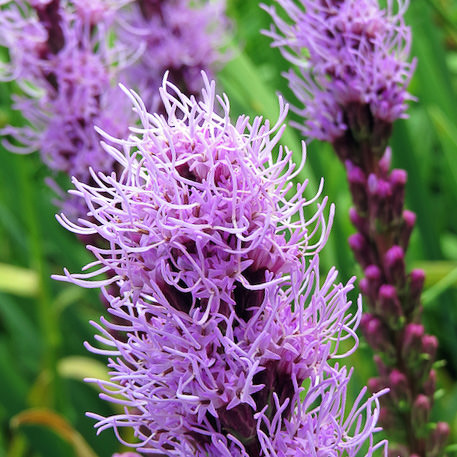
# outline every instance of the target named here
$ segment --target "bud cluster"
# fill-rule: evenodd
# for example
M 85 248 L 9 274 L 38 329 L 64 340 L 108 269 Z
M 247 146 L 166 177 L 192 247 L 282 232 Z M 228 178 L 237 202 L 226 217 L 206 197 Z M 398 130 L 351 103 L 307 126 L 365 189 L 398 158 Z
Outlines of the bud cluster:
M 347 141 L 347 134 L 332 143 L 336 152 L 344 161 L 354 205 L 350 212 L 350 219 L 358 231 L 349 238 L 349 244 L 358 262 L 364 271 L 364 277 L 360 282 L 360 288 L 365 297 L 368 308 L 361 321 L 361 329 L 367 341 L 379 355 L 377 360 L 380 376 L 370 382 L 374 389 L 390 387 L 390 395 L 384 399 L 381 421 L 385 428 L 393 431 L 406 429 L 406 439 L 409 443 L 409 450 L 398 449 L 392 452 L 408 457 L 413 450 L 416 456 L 438 457 L 442 455 L 446 438 L 446 424 L 441 423 L 431 432 L 428 426 L 435 388 L 435 373 L 433 369 L 438 344 L 437 337 L 426 334 L 421 321 L 422 307 L 420 298 L 425 278 L 423 270 L 414 270 L 408 273 L 405 264 L 405 256 L 416 217 L 414 213 L 404 209 L 405 189 L 407 175 L 404 170 L 390 169 L 391 150 L 387 148 L 381 157 L 368 139 L 363 147 L 353 148 Z
M 345 136 L 332 144 L 340 158 L 345 157 L 345 166 L 354 206 L 350 211 L 350 219 L 358 231 L 349 238 L 349 244 L 358 262 L 364 271 L 364 277 L 360 282 L 360 288 L 365 297 L 368 308 L 361 321 L 361 329 L 366 340 L 376 352 L 380 377 L 372 380 L 370 385 L 375 389 L 389 387 L 391 392 L 384 400 L 381 421 L 386 429 L 394 431 L 406 428 L 406 438 L 409 442 L 409 448 L 419 456 L 441 457 L 445 442 L 444 423 L 431 432 L 428 427 L 435 388 L 435 373 L 433 369 L 438 343 L 436 337 L 426 334 L 421 321 L 422 307 L 420 298 L 425 278 L 424 271 L 416 269 L 408 273 L 405 264 L 405 256 L 416 217 L 414 213 L 404 209 L 405 187 L 408 176 L 404 170 L 390 169 L 391 151 L 389 147 L 378 159 L 376 151 L 369 148 L 353 149 L 346 143 Z M 401 456 L 409 457 L 409 451 L 397 449 Z

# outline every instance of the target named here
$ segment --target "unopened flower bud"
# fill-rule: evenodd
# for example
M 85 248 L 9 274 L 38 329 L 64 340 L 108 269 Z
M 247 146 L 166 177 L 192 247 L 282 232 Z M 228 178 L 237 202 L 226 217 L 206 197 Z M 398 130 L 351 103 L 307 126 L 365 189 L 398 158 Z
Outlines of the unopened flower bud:
M 421 370 L 417 373 L 421 380 L 428 378 L 427 377 L 435 359 L 438 347 L 438 341 L 436 337 L 432 335 L 423 335 L 422 340 L 422 353 L 420 361 L 421 361 L 419 368 Z
M 438 422 L 436 427 L 431 434 L 429 441 L 429 445 L 427 451 L 427 457 L 434 457 L 441 456 L 441 453 L 445 446 L 450 432 L 450 428 L 448 424 L 444 422 Z
M 371 261 L 371 257 L 368 242 L 364 236 L 359 233 L 355 233 L 349 237 L 348 241 L 349 245 L 352 250 L 357 261 L 364 269 L 368 265 L 372 263 Z
M 380 351 L 389 351 L 391 348 L 390 340 L 388 336 L 387 330 L 384 325 L 379 318 L 369 314 L 364 314 L 361 320 L 360 327 L 369 345 L 374 349 Z
M 392 191 L 391 188 L 391 184 L 387 181 L 378 177 L 373 173 L 369 175 L 367 182 L 367 186 L 369 194 L 369 205 L 370 217 L 379 221 L 383 226 L 387 226 L 390 222 L 390 208 L 389 202 Z
M 407 179 L 407 175 L 406 171 L 399 169 L 393 169 L 390 175 L 390 180 L 392 191 L 392 199 L 391 203 L 392 215 L 394 219 L 396 219 L 401 216 L 403 211 L 404 201 L 405 187 Z
M 415 269 L 410 272 L 408 279 L 409 291 L 409 300 L 407 312 L 413 312 L 420 307 L 420 296 L 421 296 L 425 280 L 425 272 L 420 269 Z
M 366 177 L 362 169 L 354 165 L 351 161 L 348 160 L 345 162 L 350 191 L 351 192 L 356 209 L 361 213 L 365 213 L 368 209 L 368 205 L 366 191 Z
M 422 338 L 424 335 L 424 328 L 421 324 L 409 323 L 405 328 L 403 336 L 403 340 L 402 351 L 403 357 L 411 362 L 416 361 L 418 356 L 422 351 Z
M 401 305 L 398 298 L 396 288 L 389 284 L 384 284 L 380 286 L 378 296 L 378 311 L 381 315 L 385 316 L 385 321 L 388 322 L 391 327 L 394 328 L 401 324 L 400 319 L 402 316 L 402 312 Z
M 414 212 L 407 210 L 403 210 L 403 222 L 399 228 L 398 241 L 399 245 L 405 250 L 407 249 L 409 242 L 411 234 L 415 225 L 416 220 L 416 216 Z
M 352 223 L 359 233 L 367 233 L 368 231 L 368 221 L 366 217 L 360 216 L 356 208 L 352 207 L 349 211 L 349 216 Z
M 405 275 L 405 264 L 404 253 L 403 249 L 399 246 L 394 246 L 385 253 L 384 259 L 384 266 L 387 278 L 389 282 L 395 285 L 399 286 L 403 286 L 406 280 Z
M 408 381 L 405 374 L 404 374 L 397 369 L 391 371 L 389 378 L 389 386 L 391 390 L 391 395 L 395 401 L 407 400 L 410 396 L 408 384 Z
M 421 429 L 425 425 L 426 425 L 429 419 L 431 407 L 431 403 L 429 398 L 425 395 L 419 394 L 415 399 L 413 403 L 412 410 L 412 420 L 413 426 L 416 430 Z
M 432 397 L 435 392 L 436 388 L 436 371 L 432 369 L 429 373 L 428 377 L 425 382 L 424 381 L 423 388 L 424 392 L 427 396 Z
M 375 305 L 378 294 L 379 287 L 381 282 L 381 272 L 379 268 L 375 265 L 370 265 L 364 270 L 365 276 L 360 282 L 360 289 L 365 296 L 369 298 L 370 304 Z
M 392 151 L 390 147 L 386 147 L 384 154 L 380 160 L 379 163 L 379 167 L 382 173 L 387 174 L 389 171 L 391 165 Z
M 379 392 L 381 390 L 385 387 L 385 383 L 381 380 L 382 379 L 377 377 L 375 378 L 371 378 L 369 379 L 367 384 L 370 391 L 370 392 L 375 393 Z
M 422 347 L 423 353 L 427 354 L 432 360 L 435 359 L 436 354 L 438 346 L 438 340 L 435 336 L 431 335 L 424 335 L 422 338 Z

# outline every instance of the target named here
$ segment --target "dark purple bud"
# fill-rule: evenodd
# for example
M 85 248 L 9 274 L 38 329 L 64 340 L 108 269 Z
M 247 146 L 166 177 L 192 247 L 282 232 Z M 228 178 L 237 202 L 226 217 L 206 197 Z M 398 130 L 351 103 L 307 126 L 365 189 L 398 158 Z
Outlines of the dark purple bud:
M 438 347 L 438 341 L 436 337 L 432 335 L 424 335 L 422 338 L 422 356 L 421 360 L 420 369 L 421 370 L 418 374 L 421 380 L 427 379 L 432 366 L 435 359 Z
M 380 200 L 386 200 L 392 192 L 392 188 L 390 183 L 387 181 L 380 179 L 379 178 L 378 183 L 377 194 Z
M 441 453 L 445 446 L 450 432 L 450 428 L 448 424 L 444 422 L 438 422 L 435 428 L 431 434 L 428 444 L 427 457 L 436 457 L 441 455 Z
M 378 392 L 384 388 L 385 387 L 385 383 L 379 378 L 370 378 L 368 381 L 368 387 L 370 392 L 374 394 Z
M 438 340 L 435 336 L 426 334 L 422 338 L 422 349 L 423 353 L 428 355 L 430 359 L 430 360 L 434 360 L 435 358 L 438 346 Z
M 397 219 L 402 215 L 404 203 L 405 187 L 407 179 L 407 175 L 406 171 L 399 169 L 393 169 L 390 175 L 390 180 L 392 192 L 392 213 L 393 219 Z
M 392 191 L 390 183 L 377 177 L 373 173 L 368 177 L 367 186 L 368 184 L 369 196 L 368 205 L 371 218 L 376 219 L 381 223 L 381 226 L 385 227 L 389 225 L 391 221 L 390 211 L 391 213 L 390 202 Z
M 425 381 L 423 386 L 424 392 L 427 396 L 432 397 L 436 389 L 436 372 L 435 370 L 431 370 L 426 381 Z
M 403 210 L 403 222 L 400 227 L 399 235 L 399 244 L 405 251 L 409 243 L 410 237 L 415 225 L 416 220 L 416 216 L 414 212 L 407 210 Z
M 359 233 L 355 233 L 349 237 L 348 241 L 349 245 L 352 250 L 357 261 L 363 268 L 367 267 L 370 263 L 370 254 L 369 243 L 363 235 Z
M 368 177 L 367 183 L 367 187 L 369 194 L 374 195 L 377 193 L 378 187 L 378 179 L 374 173 L 371 173 Z
M 405 264 L 404 253 L 403 249 L 399 246 L 394 246 L 385 253 L 384 259 L 384 265 L 386 276 L 389 282 L 397 286 L 403 286 L 406 280 L 405 273 Z
M 381 271 L 379 267 L 375 265 L 369 265 L 365 270 L 364 272 L 366 277 L 370 280 L 371 283 L 376 284 L 379 288 L 379 286 L 381 282 Z
M 408 383 L 406 375 L 401 372 L 397 369 L 391 371 L 389 378 L 389 386 L 391 390 L 391 395 L 395 401 L 408 400 L 410 396 L 409 392 Z
M 389 339 L 387 330 L 384 325 L 380 319 L 372 315 L 368 314 L 364 314 L 361 320 L 360 327 L 364 335 L 366 340 L 371 347 L 376 350 L 386 352 L 391 350 L 390 339 Z
M 422 338 L 424 335 L 424 327 L 420 324 L 413 323 L 409 323 L 405 328 L 403 338 L 402 353 L 404 358 L 411 363 L 416 361 L 420 353 L 422 353 Z
M 362 169 L 351 163 L 348 159 L 345 163 L 350 191 L 356 208 L 360 213 L 365 213 L 368 209 L 367 197 L 366 190 L 366 178 L 364 173 Z
M 391 328 L 398 328 L 401 324 L 401 318 L 403 315 L 401 305 L 397 295 L 397 292 L 395 287 L 389 284 L 384 284 L 379 288 L 377 312 L 384 317 L 385 317 L 385 321 L 388 322 Z
M 425 272 L 421 269 L 415 269 L 410 272 L 408 279 L 409 287 L 409 311 L 412 311 L 420 307 L 420 299 L 422 292 L 425 280 Z
M 365 233 L 365 235 L 368 231 L 368 222 L 366 217 L 364 217 L 360 216 L 356 209 L 357 208 L 352 207 L 349 211 L 349 216 L 352 223 L 357 230 L 358 232 Z
M 365 296 L 369 298 L 371 305 L 375 305 L 378 294 L 378 290 L 381 283 L 381 272 L 379 268 L 375 265 L 370 265 L 364 270 L 365 276 L 360 282 L 360 288 L 362 292 Z
M 425 425 L 428 423 L 430 414 L 431 407 L 431 403 L 429 398 L 425 395 L 419 394 L 415 399 L 413 403 L 412 410 L 412 419 L 413 427 L 417 430 L 421 429 Z
M 390 371 L 382 359 L 379 355 L 374 355 L 373 359 L 376 365 L 381 378 L 387 378 L 390 372 Z
M 387 147 L 382 157 L 379 162 L 379 167 L 382 173 L 386 175 L 389 171 L 391 164 L 391 162 L 392 152 L 390 147 Z

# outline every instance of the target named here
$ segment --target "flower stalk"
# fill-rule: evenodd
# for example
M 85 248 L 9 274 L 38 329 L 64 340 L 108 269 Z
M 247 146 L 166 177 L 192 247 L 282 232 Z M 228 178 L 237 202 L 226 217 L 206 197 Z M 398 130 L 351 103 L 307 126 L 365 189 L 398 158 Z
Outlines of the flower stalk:
M 427 335 L 421 322 L 422 308 L 420 298 L 424 282 L 424 272 L 420 270 L 406 271 L 405 256 L 416 218 L 414 213 L 403 208 L 407 173 L 403 170 L 391 169 L 391 149 L 387 146 L 395 119 L 405 117 L 406 101 L 413 99 L 406 90 L 416 64 L 409 61 L 411 34 L 403 19 L 408 2 L 388 2 L 385 10 L 380 9 L 377 0 L 276 0 L 295 22 L 289 24 L 272 8 L 264 7 L 271 15 L 275 24 L 266 34 L 273 38 L 273 45 L 278 46 L 286 59 L 297 65 L 298 72 L 290 71 L 286 76 L 293 91 L 304 106 L 294 108 L 304 119 L 304 123 L 298 126 L 306 136 L 329 142 L 345 167 L 354 206 L 350 212 L 350 218 L 357 232 L 349 238 L 349 244 L 366 277 L 359 282 L 368 309 L 361 320 L 361 330 L 374 351 L 380 377 L 370 380 L 370 386 L 375 390 L 388 386 L 391 392 L 382 399 L 381 422 L 394 443 L 390 450 L 391 456 L 412 457 L 442 457 L 449 427 L 441 422 L 430 431 L 430 416 L 435 388 L 435 373 L 433 369 L 438 343 L 434 336 Z

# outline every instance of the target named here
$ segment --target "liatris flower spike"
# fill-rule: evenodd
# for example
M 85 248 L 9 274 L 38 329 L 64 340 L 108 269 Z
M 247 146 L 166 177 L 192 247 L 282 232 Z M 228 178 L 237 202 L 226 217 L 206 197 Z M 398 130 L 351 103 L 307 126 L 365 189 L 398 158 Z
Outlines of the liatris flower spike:
M 434 429 L 429 422 L 435 387 L 435 373 L 433 367 L 437 349 L 437 338 L 426 334 L 420 322 L 422 310 L 420 296 L 424 282 L 424 272 L 417 270 L 407 273 L 405 265 L 405 255 L 415 222 L 415 214 L 403 209 L 407 174 L 402 170 L 390 170 L 391 150 L 387 146 L 393 122 L 400 117 L 405 117 L 406 101 L 412 98 L 406 91 L 416 62 L 408 62 L 412 34 L 402 18 L 407 6 L 407 1 L 387 1 L 387 10 L 382 10 L 376 0 L 277 0 L 291 18 L 292 25 L 280 18 L 274 8 L 267 8 L 276 25 L 268 33 L 287 59 L 299 67 L 299 75 L 293 72 L 287 74 L 292 90 L 305 107 L 296 111 L 304 117 L 303 132 L 310 137 L 330 142 L 345 165 L 354 205 L 349 217 L 358 231 L 348 241 L 366 275 L 359 283 L 370 311 L 362 319 L 361 328 L 367 341 L 375 350 L 380 377 L 369 381 L 374 390 L 388 386 L 392 392 L 383 398 L 382 423 L 389 435 L 399 446 L 390 450 L 394 457 L 442 457 L 449 427 L 441 422 Z
M 404 22 L 403 16 L 407 6 L 407 0 L 387 1 L 388 9 L 383 11 L 375 0 L 276 0 L 294 23 L 288 23 L 279 16 L 274 7 L 264 7 L 271 15 L 276 26 L 266 33 L 273 39 L 273 46 L 279 47 L 284 57 L 297 67 L 297 72 L 291 70 L 286 76 L 294 93 L 303 105 L 293 109 L 304 118 L 304 124 L 296 126 L 307 136 L 332 143 L 343 160 L 347 158 L 347 150 L 366 142 L 382 156 L 394 121 L 405 116 L 406 102 L 413 98 L 406 90 L 415 67 L 415 62 L 408 62 L 411 43 L 411 32 Z M 398 10 L 394 14 L 395 4 Z
M 380 392 L 364 401 L 365 387 L 352 405 L 347 407 L 346 388 L 352 372 L 335 361 L 344 357 L 339 343 L 353 339 L 352 352 L 358 346 L 355 331 L 360 318 L 360 299 L 356 313 L 352 316 L 347 295 L 353 287 L 353 280 L 345 285 L 335 283 L 337 273 L 333 268 L 325 278 L 320 278 L 318 253 L 325 243 L 330 229 L 324 218 L 325 203 L 302 196 L 307 183 L 298 185 L 294 197 L 285 199 L 297 171 L 288 149 L 280 147 L 275 161 L 272 154 L 281 137 L 286 109 L 281 102 L 279 121 L 272 127 L 260 118 L 239 117 L 235 124 L 230 123 L 228 98 L 215 95 L 215 84 L 204 75 L 201 102 L 186 96 L 165 78 L 160 93 L 166 115 L 148 114 L 141 99 L 133 92 L 127 91 L 143 126 L 132 129 L 128 139 L 117 139 L 101 132 L 116 147 L 104 144 L 105 149 L 121 166 L 119 175 L 92 172 L 94 186 L 74 179 L 74 195 L 81 198 L 89 208 L 88 219 L 75 224 L 62 215 L 58 218 L 66 228 L 80 234 L 97 234 L 107 240 L 110 248 L 89 247 L 97 260 L 87 266 L 92 271 L 55 278 L 87 287 L 103 287 L 113 321 L 124 319 L 121 326 L 102 317 L 95 325 L 102 348 L 87 347 L 92 351 L 109 357 L 110 381 L 94 380 L 103 391 L 102 398 L 124 405 L 124 413 L 105 418 L 93 413 L 99 431 L 112 427 L 121 441 L 120 427 L 131 427 L 138 441 L 132 444 L 139 452 L 175 456 L 242 456 L 246 457 L 339 456 L 371 455 L 386 448 L 384 442 L 375 443 Z M 114 280 L 119 285 L 120 295 L 112 296 L 108 291 Z M 101 273 L 109 273 L 109 279 L 98 278 Z
M 0 42 L 9 49 L 10 61 L 0 69 L 0 77 L 4 80 L 15 80 L 23 93 L 14 98 L 13 108 L 21 112 L 29 124 L 24 127 L 9 126 L 2 130 L 2 135 L 10 135 L 17 141 L 14 145 L 4 140 L 5 146 L 14 152 L 24 153 L 39 151 L 43 160 L 51 170 L 62 172 L 86 182 L 90 179 L 89 168 L 111 172 L 115 161 L 106 155 L 100 146 L 100 138 L 93 128 L 95 124 L 114 135 L 125 135 L 128 130 L 130 111 L 114 84 L 119 69 L 128 64 L 126 49 L 109 45 L 107 31 L 112 23 L 114 14 L 121 2 L 93 2 L 86 4 L 64 0 L 51 0 L 47 1 L 7 2 L 0 11 Z M 62 202 L 74 215 L 75 221 L 81 210 L 72 200 Z M 63 192 L 54 185 L 58 193 L 64 196 Z M 111 109 L 106 109 L 109 100 Z M 113 100 L 117 101 L 117 106 L 113 106 Z

